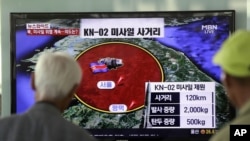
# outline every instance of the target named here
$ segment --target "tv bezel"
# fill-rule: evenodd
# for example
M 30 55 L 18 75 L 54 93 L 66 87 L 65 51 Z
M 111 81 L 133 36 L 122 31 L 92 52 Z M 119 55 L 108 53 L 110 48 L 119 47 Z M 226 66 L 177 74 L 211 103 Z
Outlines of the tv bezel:
M 11 66 L 10 64 L 11 74 L 11 112 L 12 114 L 16 114 L 16 81 L 15 70 L 16 66 L 15 57 L 16 50 L 15 49 L 16 44 L 15 39 L 15 31 L 16 27 L 15 20 L 18 19 L 51 19 L 55 18 L 62 19 L 70 19 L 83 18 L 81 17 L 88 18 L 95 18 L 94 14 L 95 16 L 97 13 L 100 17 L 97 18 L 105 18 L 105 15 L 113 15 L 115 19 L 116 18 L 122 16 L 127 17 L 128 13 L 132 19 L 133 15 L 134 17 L 138 18 L 138 15 L 144 15 L 141 17 L 161 17 L 160 15 L 170 14 L 172 15 L 176 14 L 176 15 L 184 13 L 186 14 L 195 15 L 203 14 L 214 16 L 215 13 L 227 12 L 231 13 L 232 17 L 232 20 L 230 24 L 231 25 L 230 29 L 231 29 L 233 33 L 235 30 L 235 10 L 206 10 L 202 11 L 198 10 L 200 11 L 139 11 L 111 12 L 16 12 L 10 13 L 10 22 L 11 26 L 10 43 L 11 47 L 10 48 L 10 60 Z M 144 141 L 151 140 L 187 140 L 185 141 L 192 140 L 206 140 L 211 136 L 209 135 L 207 136 L 203 136 L 184 138 L 173 139 L 161 138 L 149 138 L 147 139 L 143 138 Z M 100 139 L 109 140 L 118 140 L 122 141 L 131 140 L 137 140 L 142 138 L 138 138 L 120 137 L 118 138 L 102 138 Z M 232 110 L 231 110 L 233 114 L 231 115 L 235 115 L 235 111 L 233 107 L 231 106 Z M 93 16 L 88 16 L 91 15 Z

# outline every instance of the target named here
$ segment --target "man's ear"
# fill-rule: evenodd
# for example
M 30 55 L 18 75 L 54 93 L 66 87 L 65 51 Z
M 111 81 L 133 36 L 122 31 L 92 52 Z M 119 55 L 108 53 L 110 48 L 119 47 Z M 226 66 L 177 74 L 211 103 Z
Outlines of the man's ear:
M 78 85 L 76 83 L 72 88 L 69 93 L 68 98 L 71 99 L 74 97 L 75 92 L 78 87 Z
M 60 107 L 61 111 L 65 110 L 72 100 L 72 99 L 74 96 L 76 90 L 78 86 L 79 85 L 74 85 L 70 91 L 69 91 L 68 95 L 64 98 L 63 97 L 61 104 L 62 102 L 61 107 L 61 109 Z
M 33 71 L 31 74 L 31 86 L 33 90 L 36 90 L 35 83 L 35 76 Z
M 235 82 L 233 77 L 226 73 L 225 72 L 224 84 L 227 88 L 228 89 L 232 89 L 230 88 L 235 87 L 236 84 L 233 82 Z

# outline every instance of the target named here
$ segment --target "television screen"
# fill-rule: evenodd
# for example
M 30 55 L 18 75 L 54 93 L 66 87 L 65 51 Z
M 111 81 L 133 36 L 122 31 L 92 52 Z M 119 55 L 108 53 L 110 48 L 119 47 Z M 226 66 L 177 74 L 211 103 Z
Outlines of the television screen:
M 150 140 L 192 140 L 206 140 L 224 124 L 233 118 L 235 113 L 228 100 L 220 78 L 220 68 L 212 63 L 212 58 L 223 42 L 235 29 L 235 10 L 221 10 L 219 11 L 192 11 L 138 12 L 101 12 L 57 13 L 11 13 L 11 77 L 12 113 L 21 114 L 31 107 L 34 103 L 34 93 L 30 85 L 30 75 L 34 70 L 37 59 L 41 53 L 63 51 L 67 52 L 79 62 L 84 75 L 80 85 L 67 109 L 61 114 L 64 118 L 88 131 L 97 138 L 105 140 L 135 140 L 139 139 Z

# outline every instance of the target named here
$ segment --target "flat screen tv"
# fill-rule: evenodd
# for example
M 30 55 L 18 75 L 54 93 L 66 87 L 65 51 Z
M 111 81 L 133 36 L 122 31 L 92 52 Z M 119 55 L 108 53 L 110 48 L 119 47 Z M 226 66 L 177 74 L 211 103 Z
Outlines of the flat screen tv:
M 12 114 L 21 114 L 30 108 L 34 103 L 34 94 L 30 85 L 30 75 L 33 71 L 38 57 L 42 52 L 50 52 L 65 51 L 71 54 L 80 64 L 84 75 L 82 81 L 69 106 L 62 114 L 64 118 L 81 127 L 88 130 L 92 135 L 101 140 L 202 140 L 206 140 L 219 129 L 222 125 L 230 120 L 236 115 L 227 98 L 226 93 L 220 81 L 220 68 L 212 63 L 212 58 L 223 42 L 235 29 L 235 10 L 221 10 L 219 11 L 178 11 L 140 12 L 119 12 L 39 13 L 10 13 L 11 25 L 11 78 Z

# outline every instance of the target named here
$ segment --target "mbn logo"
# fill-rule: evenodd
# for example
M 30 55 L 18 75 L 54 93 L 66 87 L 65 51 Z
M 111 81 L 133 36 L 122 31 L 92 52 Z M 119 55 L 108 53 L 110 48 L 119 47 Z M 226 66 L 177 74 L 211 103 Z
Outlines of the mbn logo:
M 202 27 L 202 30 L 217 30 L 218 28 L 218 26 L 216 25 L 202 25 L 201 29 Z
M 201 28 L 202 32 L 203 30 L 205 34 L 210 34 L 214 33 L 214 31 L 218 29 L 218 26 L 216 25 L 202 25 Z
M 242 135 L 247 134 L 247 129 L 236 129 L 234 133 L 234 136 L 244 136 Z

